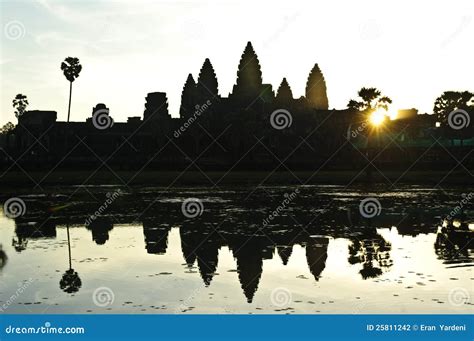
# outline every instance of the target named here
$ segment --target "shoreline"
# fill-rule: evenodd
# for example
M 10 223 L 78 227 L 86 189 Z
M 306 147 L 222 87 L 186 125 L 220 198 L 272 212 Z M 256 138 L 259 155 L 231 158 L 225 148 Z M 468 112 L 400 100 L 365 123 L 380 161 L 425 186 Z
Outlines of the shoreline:
M 234 171 L 230 172 L 218 171 L 201 172 L 192 170 L 184 172 L 178 171 L 154 171 L 148 170 L 138 173 L 134 171 L 113 171 L 108 170 L 92 171 L 87 170 L 73 171 L 60 170 L 49 173 L 44 171 L 33 171 L 26 174 L 18 171 L 11 171 L 0 177 L 0 188 L 21 187 L 19 188 L 61 186 L 70 185 L 74 186 L 83 185 L 97 185 L 136 186 L 153 185 L 174 187 L 187 186 L 218 186 L 241 185 L 245 186 L 268 185 L 315 185 L 319 184 L 326 185 L 360 185 L 379 184 L 384 185 L 398 184 L 435 185 L 440 184 L 466 186 L 474 186 L 474 177 L 468 171 L 460 169 L 449 173 L 445 171 L 411 171 L 407 172 L 395 170 L 383 171 L 383 175 L 375 170 L 370 179 L 363 171 L 297 171 L 293 172 L 285 171 L 272 172 L 262 171 Z M 36 186 L 37 182 L 41 186 Z

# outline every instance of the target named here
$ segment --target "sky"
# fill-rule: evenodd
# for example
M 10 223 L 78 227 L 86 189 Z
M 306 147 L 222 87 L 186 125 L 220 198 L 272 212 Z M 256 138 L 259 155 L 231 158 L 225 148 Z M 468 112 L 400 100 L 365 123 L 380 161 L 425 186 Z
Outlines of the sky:
M 474 0 L 426 1 L 402 0 L 260 1 L 256 0 L 184 1 L 110 1 L 0 0 L 2 33 L 0 55 L 1 87 L 0 125 L 9 121 L 17 123 L 11 101 L 17 93 L 27 94 L 31 109 L 58 111 L 58 120 L 66 120 L 69 86 L 60 69 L 61 62 L 68 56 L 78 57 L 84 69 L 73 85 L 71 121 L 83 121 L 92 114 L 92 108 L 98 103 L 106 103 L 115 121 L 126 121 L 128 116 L 143 116 L 146 93 L 159 91 L 167 93 L 170 115 L 178 117 L 182 88 L 189 72 L 196 78 L 205 59 L 209 57 L 218 77 L 220 95 L 226 97 L 235 83 L 238 63 L 247 41 L 251 41 L 258 55 L 265 83 L 270 83 L 276 91 L 283 77 L 287 78 L 296 98 L 303 95 L 308 74 L 316 62 L 325 76 L 330 108 L 343 109 L 362 86 L 376 87 L 393 100 L 393 108 L 417 108 L 422 112 L 431 113 L 435 99 L 445 90 L 474 90 Z

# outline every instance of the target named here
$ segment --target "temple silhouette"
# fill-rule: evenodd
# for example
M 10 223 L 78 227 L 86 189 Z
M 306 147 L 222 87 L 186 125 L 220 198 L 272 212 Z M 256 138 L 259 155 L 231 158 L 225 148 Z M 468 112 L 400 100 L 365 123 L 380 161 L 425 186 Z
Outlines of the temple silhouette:
M 311 169 L 322 167 L 330 169 L 355 169 L 363 167 L 368 162 L 362 157 L 369 148 L 377 151 L 376 167 L 404 167 L 416 161 L 415 168 L 451 168 L 456 165 L 455 157 L 467 167 L 472 167 L 473 160 L 465 157 L 474 147 L 474 131 L 472 122 L 461 137 L 452 135 L 446 128 L 436 126 L 436 115 L 421 115 L 414 109 L 400 111 L 398 119 L 386 123 L 383 134 L 378 135 L 373 144 L 368 144 L 365 132 L 354 134 L 354 130 L 364 122 L 364 116 L 355 109 L 330 110 L 325 79 L 318 63 L 310 70 L 304 96 L 295 99 L 287 79 L 283 78 L 276 91 L 271 84 L 263 83 L 260 63 L 252 44 L 248 42 L 239 61 L 236 81 L 231 93 L 226 97 L 220 95 L 218 79 L 210 60 L 206 58 L 196 79 L 190 73 L 183 86 L 178 119 L 169 114 L 167 95 L 163 92 L 151 92 L 146 95 L 143 116 L 128 117 L 127 122 L 116 122 L 106 104 L 100 103 L 91 108 L 90 117 L 84 122 L 63 122 L 57 120 L 57 111 L 26 110 L 19 118 L 18 124 L 0 143 L 4 152 L 0 166 L 14 169 L 18 167 L 40 169 L 63 168 L 86 169 L 103 165 L 122 169 L 163 168 L 182 169 L 187 167 L 205 169 L 219 169 L 228 170 L 231 165 L 235 168 L 256 169 L 274 168 Z M 284 129 L 276 129 L 271 123 L 274 111 L 289 112 Z

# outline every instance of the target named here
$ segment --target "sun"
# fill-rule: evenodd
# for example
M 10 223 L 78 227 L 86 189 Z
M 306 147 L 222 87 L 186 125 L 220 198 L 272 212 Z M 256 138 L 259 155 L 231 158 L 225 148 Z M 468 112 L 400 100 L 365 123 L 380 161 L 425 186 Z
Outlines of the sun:
M 379 126 L 385 121 L 387 113 L 385 110 L 381 109 L 379 109 L 371 114 L 370 119 L 369 119 L 371 124 L 375 126 Z

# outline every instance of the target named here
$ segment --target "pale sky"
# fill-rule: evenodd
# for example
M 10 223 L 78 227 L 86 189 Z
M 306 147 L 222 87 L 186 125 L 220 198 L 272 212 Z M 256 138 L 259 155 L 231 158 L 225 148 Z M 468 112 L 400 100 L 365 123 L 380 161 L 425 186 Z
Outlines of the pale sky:
M 260 60 L 264 83 L 272 83 L 275 92 L 283 77 L 287 77 L 295 97 L 303 96 L 307 77 L 314 63 L 318 63 L 326 79 L 330 108 L 343 109 L 362 86 L 374 86 L 393 99 L 395 108 L 417 108 L 422 112 L 431 112 L 434 100 L 445 90 L 474 90 L 474 0 L 426 1 L 341 1 L 259 1 L 255 0 L 217 1 L 63 1 L 43 0 L 39 1 L 1 0 L 2 37 L 0 54 L 1 76 L 1 108 L 0 125 L 10 121 L 16 124 L 11 101 L 18 92 L 27 95 L 32 109 L 57 111 L 59 120 L 66 120 L 69 87 L 59 65 L 66 56 L 78 57 L 83 65 L 82 73 L 73 86 L 71 121 L 82 121 L 91 115 L 92 107 L 101 101 L 107 105 L 115 121 L 125 121 L 128 116 L 142 116 L 146 93 L 158 91 L 167 92 L 171 116 L 178 116 L 182 88 L 189 72 L 196 78 L 205 58 L 210 58 L 218 78 L 220 95 L 227 96 L 235 82 L 238 63 L 247 41 L 251 40 Z

